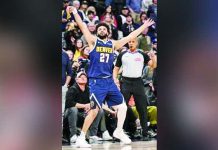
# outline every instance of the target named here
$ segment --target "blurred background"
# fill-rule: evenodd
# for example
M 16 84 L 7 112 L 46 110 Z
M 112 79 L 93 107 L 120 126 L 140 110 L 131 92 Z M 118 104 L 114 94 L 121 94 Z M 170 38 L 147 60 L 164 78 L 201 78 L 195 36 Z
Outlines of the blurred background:
M 158 2 L 158 46 L 160 51 L 158 57 L 158 78 L 159 104 L 158 116 L 159 126 L 158 149 L 165 150 L 174 149 L 178 150 L 201 149 L 209 149 L 213 150 L 218 149 L 216 141 L 218 133 L 217 126 L 218 120 L 216 116 L 216 109 L 218 102 L 217 88 L 218 82 L 217 73 L 218 69 L 217 65 L 218 61 L 217 35 L 218 31 L 217 29 L 218 21 L 215 11 L 218 2 L 214 0 L 205 1 L 201 0 L 185 1 L 179 1 L 167 0 Z

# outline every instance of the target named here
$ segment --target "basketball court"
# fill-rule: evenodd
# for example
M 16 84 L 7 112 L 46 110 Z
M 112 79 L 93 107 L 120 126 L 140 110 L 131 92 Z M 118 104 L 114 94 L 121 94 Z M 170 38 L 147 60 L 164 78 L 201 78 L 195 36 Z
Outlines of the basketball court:
M 118 142 L 114 143 L 110 142 L 104 142 L 100 144 L 92 144 L 92 148 L 77 148 L 73 145 L 69 146 L 62 146 L 62 150 L 157 150 L 157 141 L 155 140 L 151 140 L 153 141 L 140 141 L 132 142 L 131 145 L 122 145 L 122 144 Z

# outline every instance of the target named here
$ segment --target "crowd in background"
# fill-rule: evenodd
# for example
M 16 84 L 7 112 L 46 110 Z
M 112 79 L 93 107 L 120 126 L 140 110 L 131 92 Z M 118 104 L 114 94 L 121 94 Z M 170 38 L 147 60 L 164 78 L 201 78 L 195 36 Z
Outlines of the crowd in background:
M 144 21 L 151 17 L 156 23 L 142 32 L 140 36 L 138 36 L 138 49 L 145 53 L 149 53 L 149 51 L 153 51 L 157 54 L 158 50 L 157 49 L 157 0 L 86 0 L 81 1 L 77 0 L 63 0 L 62 17 L 62 22 L 61 26 L 62 32 L 62 51 L 67 53 L 69 58 L 71 73 L 71 79 L 68 88 L 69 88 L 77 83 L 76 78 L 79 72 L 87 73 L 89 62 L 89 48 L 85 39 L 74 18 L 73 12 L 69 6 L 73 6 L 77 9 L 79 14 L 83 21 L 87 26 L 90 32 L 95 36 L 95 29 L 97 24 L 104 21 L 110 28 L 110 33 L 109 38 L 116 40 L 123 38 L 142 25 Z M 148 104 L 147 111 L 150 136 L 154 139 L 157 135 L 157 93 L 156 89 L 157 85 L 156 74 L 156 69 L 152 69 L 148 66 L 145 66 L 143 72 L 142 79 L 143 77 L 144 86 Z M 138 112 L 135 107 L 134 99 L 132 96 L 129 102 L 127 115 L 132 116 L 125 122 L 124 129 L 132 139 L 136 139 L 140 134 L 140 125 Z M 100 119 L 99 128 L 104 126 L 104 131 L 107 130 L 110 136 L 116 123 L 116 115 L 109 111 L 104 114 L 105 115 L 104 119 Z M 64 128 L 63 137 L 68 139 L 72 136 L 68 130 L 69 120 L 65 118 L 64 123 Z M 128 44 L 114 52 L 114 63 L 119 53 L 128 49 Z M 82 122 L 77 124 L 78 130 L 82 126 Z M 104 138 L 99 134 L 100 130 L 96 136 Z M 121 75 L 122 70 L 120 70 Z

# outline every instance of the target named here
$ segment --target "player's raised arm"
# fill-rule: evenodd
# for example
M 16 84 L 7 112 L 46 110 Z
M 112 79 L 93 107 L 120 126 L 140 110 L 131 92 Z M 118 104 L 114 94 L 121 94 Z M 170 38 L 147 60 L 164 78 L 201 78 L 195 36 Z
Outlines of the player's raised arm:
M 68 6 L 72 9 L 75 20 L 79 27 L 85 37 L 86 41 L 87 41 L 89 46 L 92 45 L 93 45 L 94 41 L 95 43 L 96 37 L 92 35 L 88 29 L 86 24 L 82 21 L 81 17 L 80 17 L 76 8 L 72 6 Z
M 112 41 L 114 42 L 115 50 L 116 50 L 122 47 L 128 42 L 132 39 L 136 38 L 137 36 L 147 28 L 155 23 L 152 19 L 149 19 L 145 21 L 143 25 L 142 25 L 136 30 L 130 33 L 128 36 L 116 41 Z

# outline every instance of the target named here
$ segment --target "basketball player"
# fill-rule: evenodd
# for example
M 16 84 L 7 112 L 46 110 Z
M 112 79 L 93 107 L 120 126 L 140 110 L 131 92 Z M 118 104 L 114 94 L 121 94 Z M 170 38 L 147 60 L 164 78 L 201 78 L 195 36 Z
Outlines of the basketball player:
M 117 41 L 108 39 L 108 35 L 110 34 L 110 30 L 107 24 L 101 23 L 96 26 L 96 35 L 98 36 L 93 36 L 89 31 L 86 25 L 82 21 L 76 9 L 71 5 L 76 22 L 81 30 L 90 48 L 91 49 L 89 53 L 90 63 L 88 71 L 90 93 L 91 109 L 84 122 L 82 130 L 80 135 L 77 139 L 76 143 L 76 147 L 91 147 L 91 145 L 86 142 L 85 137 L 87 131 L 98 113 L 99 109 L 101 109 L 103 101 L 107 99 L 108 106 L 112 106 L 117 112 L 117 120 L 118 118 L 117 127 L 113 134 L 114 137 L 119 139 L 125 144 L 130 144 L 131 142 L 128 136 L 124 133 L 123 129 L 123 125 L 125 120 L 127 108 L 125 101 L 123 97 L 115 83 L 112 76 L 113 72 L 114 51 L 124 46 L 127 42 L 136 37 L 146 28 L 154 24 L 153 20 L 149 19 L 140 27 L 136 30 L 128 35 L 128 36 L 121 39 Z

